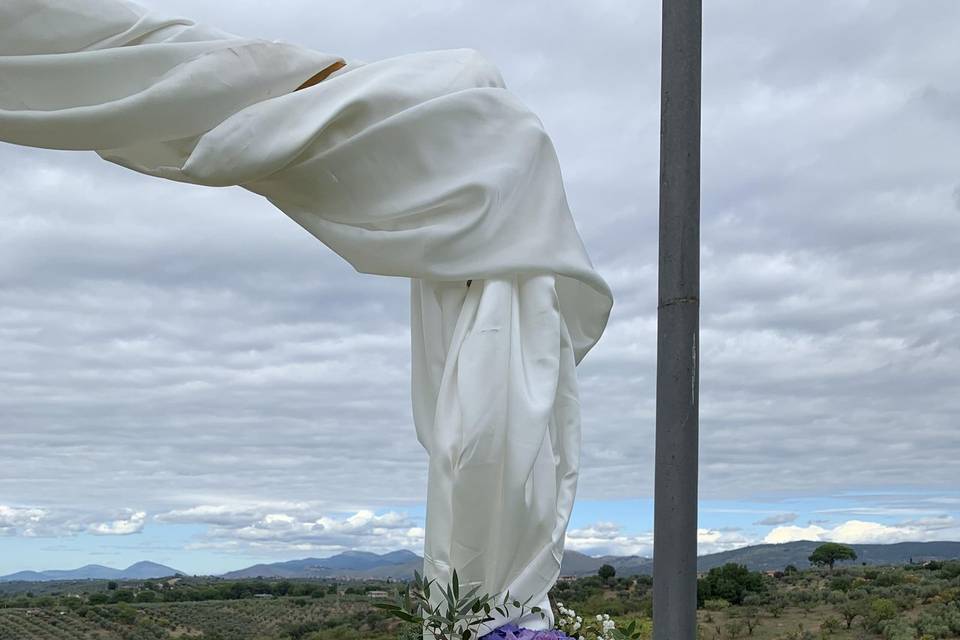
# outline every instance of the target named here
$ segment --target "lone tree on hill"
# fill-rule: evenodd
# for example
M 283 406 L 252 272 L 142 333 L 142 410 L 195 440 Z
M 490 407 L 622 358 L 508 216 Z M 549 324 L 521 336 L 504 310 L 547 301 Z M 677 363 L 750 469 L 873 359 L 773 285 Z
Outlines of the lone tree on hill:
M 828 565 L 832 572 L 836 561 L 851 560 L 856 560 L 857 556 L 853 548 L 846 545 L 831 542 L 823 544 L 816 548 L 812 554 L 808 558 L 811 563 L 819 566 Z
M 611 565 L 607 564 L 603 564 L 598 571 L 598 575 L 603 582 L 607 582 L 616 575 L 616 569 Z

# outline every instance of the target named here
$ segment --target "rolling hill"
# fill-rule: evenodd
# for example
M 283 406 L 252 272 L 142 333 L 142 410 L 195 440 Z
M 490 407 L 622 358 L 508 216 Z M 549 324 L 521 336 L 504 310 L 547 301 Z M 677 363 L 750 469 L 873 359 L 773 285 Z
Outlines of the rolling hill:
M 0 582 L 10 582 L 21 581 L 36 582 L 62 580 L 106 579 L 111 580 L 128 580 L 157 578 L 171 576 L 182 572 L 164 565 L 146 561 L 142 561 L 133 564 L 125 569 L 117 569 L 101 565 L 89 564 L 76 569 L 66 570 L 22 571 L 0 577 Z
M 402 550 L 384 554 L 350 551 L 326 558 L 313 557 L 251 566 L 219 575 L 223 579 L 278 578 L 394 579 L 403 580 L 412 578 L 414 571 L 422 569 L 423 558 L 410 551 Z M 798 541 L 780 544 L 760 544 L 698 557 L 698 571 L 705 571 L 729 562 L 743 564 L 752 570 L 781 570 L 790 563 L 800 568 L 809 566 L 808 557 L 821 542 Z M 893 565 L 930 560 L 960 559 L 960 542 L 938 542 L 905 542 L 893 544 L 851 544 L 858 556 L 857 563 Z M 23 571 L 0 577 L 0 582 L 93 579 L 131 580 L 170 576 L 181 572 L 166 566 L 150 562 L 138 562 L 123 570 L 97 565 L 89 565 L 71 570 Z M 611 556 L 593 557 L 569 549 L 562 560 L 561 576 L 594 576 L 602 564 L 611 564 L 621 576 L 653 573 L 653 558 L 638 556 Z

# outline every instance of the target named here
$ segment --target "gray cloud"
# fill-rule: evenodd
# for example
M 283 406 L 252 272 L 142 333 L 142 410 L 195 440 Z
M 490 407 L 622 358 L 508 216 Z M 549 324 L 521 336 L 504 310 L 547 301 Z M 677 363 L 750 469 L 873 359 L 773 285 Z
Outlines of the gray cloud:
M 324 514 L 398 508 L 423 502 L 426 467 L 410 419 L 407 286 L 403 280 L 361 276 L 261 199 L 237 189 L 207 189 L 165 182 L 124 171 L 92 155 L 0 147 L 0 433 L 0 503 L 17 510 L 16 524 L 0 519 L 0 530 L 21 536 L 32 512 L 76 513 L 45 532 L 72 531 L 127 521 L 140 511 L 166 522 L 212 504 L 225 509 L 203 520 L 220 539 L 235 540 L 273 512 L 292 517 L 293 525 L 269 544 L 287 544 Z M 701 497 L 746 499 L 904 488 L 927 494 L 931 519 L 953 514 L 960 445 L 955 435 L 960 413 L 960 263 L 960 129 L 955 31 L 960 5 L 944 0 L 916 6 L 885 0 L 828 3 L 819 11 L 791 2 L 708 2 L 705 13 Z M 539 114 L 556 142 L 575 216 L 596 264 L 613 286 L 617 302 L 607 335 L 581 367 L 584 437 L 580 498 L 609 499 L 652 495 L 654 415 L 659 22 L 657 4 L 605 0 L 599 3 L 370 2 L 363 7 L 286 0 L 264 13 L 260 4 L 150 0 L 157 8 L 193 16 L 238 33 L 281 39 L 366 60 L 417 50 L 470 46 L 498 63 L 509 86 Z M 851 508 L 914 509 L 927 498 L 892 496 L 879 500 L 850 496 Z M 717 529 L 711 543 L 721 549 L 740 534 Z M 323 545 L 360 539 L 345 534 L 319 540 Z M 645 548 L 627 535 L 617 548 Z M 581 535 L 581 549 L 604 536 Z
M 85 505 L 78 509 L 49 509 L 37 507 L 23 507 L 0 504 L 0 536 L 45 537 L 57 537 L 72 536 L 84 533 L 95 535 L 130 535 L 142 531 L 146 516 L 146 512 L 128 509 L 105 511 Z
M 772 526 L 790 523 L 795 521 L 798 517 L 796 513 L 782 513 L 769 516 L 754 522 L 753 525 Z
M 188 549 L 211 549 L 221 551 L 266 553 L 288 551 L 292 549 L 302 552 L 333 552 L 353 548 L 363 548 L 382 552 L 403 548 L 418 548 L 422 546 L 424 531 L 421 525 L 406 515 L 392 511 L 378 515 L 366 509 L 345 517 L 330 517 L 305 504 L 262 504 L 254 507 L 237 508 L 229 505 L 201 505 L 188 509 L 158 514 L 155 518 L 163 522 L 207 524 L 211 525 L 199 539 L 188 544 Z

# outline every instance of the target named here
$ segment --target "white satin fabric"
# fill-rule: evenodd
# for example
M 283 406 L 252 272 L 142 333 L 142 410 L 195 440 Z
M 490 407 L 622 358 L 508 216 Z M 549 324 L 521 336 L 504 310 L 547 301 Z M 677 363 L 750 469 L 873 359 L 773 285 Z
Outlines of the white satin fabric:
M 284 43 L 239 37 L 184 20 L 160 17 L 124 0 L 4 0 L 0 5 L 0 140 L 35 147 L 94 150 L 107 160 L 152 176 L 210 186 L 238 185 L 263 196 L 362 272 L 412 278 L 412 396 L 417 436 L 430 458 L 424 573 L 445 583 L 455 567 L 465 584 L 481 584 L 487 593 L 510 592 L 548 608 L 546 594 L 558 576 L 566 528 L 574 499 L 579 464 L 580 422 L 575 366 L 602 335 L 613 300 L 608 287 L 592 267 L 569 212 L 555 151 L 538 118 L 505 89 L 498 70 L 474 50 L 429 51 L 368 63 L 352 61 L 315 86 L 293 92 L 302 82 L 341 58 Z M 516 622 L 536 628 L 552 623 L 530 617 Z

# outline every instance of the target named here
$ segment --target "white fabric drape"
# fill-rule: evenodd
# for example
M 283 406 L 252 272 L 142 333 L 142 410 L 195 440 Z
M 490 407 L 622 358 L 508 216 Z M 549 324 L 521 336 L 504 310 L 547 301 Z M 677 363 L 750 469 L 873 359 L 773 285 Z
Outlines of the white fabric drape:
M 367 63 L 352 61 L 315 86 L 293 92 L 302 82 L 341 58 L 284 43 L 239 37 L 181 19 L 165 19 L 124 0 L 4 0 L 0 5 L 0 140 L 38 148 L 93 150 L 107 160 L 152 176 L 210 186 L 238 185 L 263 196 L 362 272 L 411 278 L 413 408 L 417 437 L 430 456 L 424 572 L 445 583 L 455 567 L 465 583 L 480 583 L 487 592 L 510 592 L 546 606 L 546 593 L 558 576 L 566 527 L 574 500 L 579 462 L 580 422 L 575 367 L 602 334 L 613 301 L 608 287 L 592 267 L 569 212 L 555 151 L 538 118 L 505 89 L 497 68 L 470 49 L 423 52 Z M 518 622 L 540 627 L 535 618 Z

